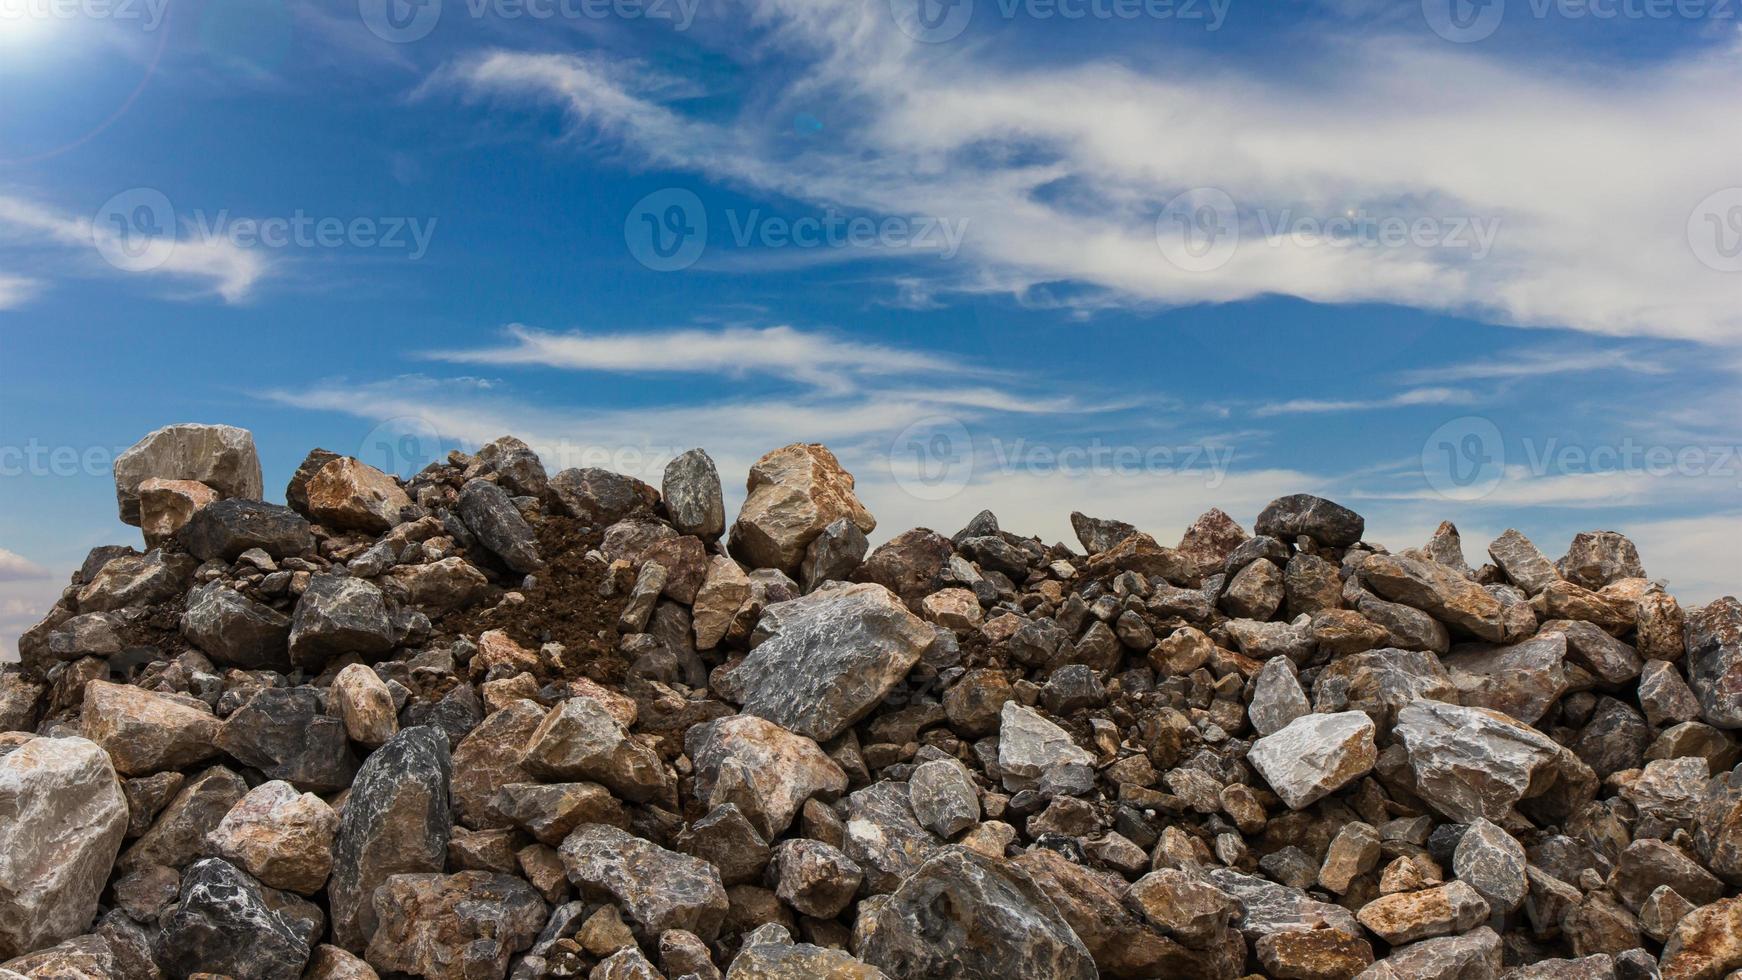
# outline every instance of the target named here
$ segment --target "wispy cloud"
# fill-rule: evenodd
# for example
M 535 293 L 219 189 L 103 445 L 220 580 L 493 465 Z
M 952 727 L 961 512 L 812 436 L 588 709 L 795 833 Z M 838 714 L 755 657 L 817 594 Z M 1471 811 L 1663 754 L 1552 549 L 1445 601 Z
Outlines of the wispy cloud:
M 0 310 L 15 309 L 22 306 L 38 293 L 42 284 L 35 279 L 9 275 L 0 275 Z
M 1179 58 L 1010 65 L 968 45 L 914 45 L 898 33 L 880 5 L 778 0 L 761 9 L 775 47 L 806 60 L 805 83 L 783 90 L 786 74 L 742 95 L 743 119 L 696 114 L 631 67 L 584 56 L 495 51 L 461 61 L 435 80 L 475 96 L 553 102 L 566 108 L 578 133 L 621 145 L 651 165 L 818 205 L 967 218 L 964 263 L 931 269 L 943 288 L 1023 292 L 1038 284 L 1068 280 L 1106 291 L 1081 302 L 1168 305 L 1285 294 L 1322 302 L 1387 302 L 1484 316 L 1508 324 L 1562 326 L 1598 333 L 1735 341 L 1742 333 L 1733 280 L 1700 263 L 1689 242 L 1689 217 L 1706 197 L 1736 182 L 1728 161 L 1742 155 L 1742 136 L 1727 110 L 1742 94 L 1742 62 L 1728 49 L 1653 66 L 1612 69 L 1624 83 L 1600 88 L 1538 68 L 1391 37 L 1340 43 L 1313 87 Z M 1184 191 L 1207 186 L 1230 194 L 1240 239 L 1224 264 L 1194 272 L 1169 263 L 1156 239 L 1162 205 Z M 1350 212 L 1436 228 L 1433 241 L 1360 248 L 1293 235 L 1294 219 L 1331 220 Z M 839 107 L 834 145 L 794 150 L 757 120 L 828 100 Z M 1481 253 L 1459 244 L 1471 227 L 1494 233 Z M 1444 79 L 1457 79 L 1457 99 L 1445 98 Z
M 245 301 L 270 270 L 268 260 L 259 252 L 238 247 L 222 237 L 180 236 L 172 226 L 159 234 L 134 243 L 123 243 L 117 231 L 87 217 L 62 213 L 49 206 L 17 195 L 0 194 L 0 250 L 12 248 L 39 256 L 50 251 L 49 264 L 68 275 L 87 276 L 104 272 L 167 277 L 199 284 L 196 296 L 217 295 L 230 304 Z M 105 263 L 103 255 L 147 255 L 150 259 L 136 263 Z
M 1509 351 L 1503 355 L 1437 367 L 1417 369 L 1400 373 L 1395 379 L 1402 383 L 1413 384 L 1483 380 L 1502 380 L 1605 371 L 1615 371 L 1649 375 L 1667 375 L 1671 369 L 1651 354 L 1624 348 L 1573 350 L 1531 348 Z
M 514 323 L 503 330 L 508 343 L 486 348 L 432 351 L 425 357 L 445 362 L 478 365 L 535 367 L 607 372 L 713 374 L 735 376 L 762 374 L 834 388 L 851 377 L 899 375 L 950 370 L 954 375 L 982 373 L 955 365 L 942 357 L 884 345 L 863 343 L 818 332 L 801 331 L 788 326 L 685 329 L 630 333 L 553 333 Z
M 1296 399 L 1258 406 L 1252 413 L 1255 417 L 1267 417 L 1302 414 L 1318 414 L 1376 410 L 1402 407 L 1471 404 L 1477 400 L 1475 393 L 1463 389 L 1440 387 L 1430 387 L 1410 390 L 1382 398 L 1330 400 L 1322 399 Z
M 46 578 L 50 573 L 45 568 L 12 551 L 0 547 L 0 582 L 35 580 Z

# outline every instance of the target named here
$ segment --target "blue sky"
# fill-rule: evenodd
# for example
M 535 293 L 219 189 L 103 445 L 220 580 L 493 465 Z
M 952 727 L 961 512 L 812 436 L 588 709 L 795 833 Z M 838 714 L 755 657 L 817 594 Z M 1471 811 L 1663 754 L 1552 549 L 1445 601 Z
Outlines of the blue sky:
M 759 453 L 797 439 L 826 441 L 855 473 L 884 537 L 919 523 L 950 531 L 987 506 L 1011 529 L 1067 540 L 1070 509 L 1133 520 L 1167 542 L 1210 505 L 1246 522 L 1279 493 L 1322 492 L 1368 515 L 1371 540 L 1416 546 L 1442 518 L 1458 523 L 1473 561 L 1498 531 L 1519 526 L 1553 556 L 1581 529 L 1622 528 L 1637 539 L 1648 569 L 1693 602 L 1735 591 L 1742 538 L 1742 126 L 1742 36 L 1734 0 L 1425 0 L 1421 2 L 1184 0 L 795 0 L 750 5 L 707 0 L 0 0 L 0 589 L 0 635 L 6 643 L 48 605 L 88 547 L 137 537 L 116 521 L 107 461 L 150 429 L 177 421 L 229 422 L 254 430 L 274 495 L 307 449 L 319 445 L 401 470 L 510 431 L 534 443 L 552 465 L 604 465 L 652 477 L 682 449 L 708 447 L 733 488 Z

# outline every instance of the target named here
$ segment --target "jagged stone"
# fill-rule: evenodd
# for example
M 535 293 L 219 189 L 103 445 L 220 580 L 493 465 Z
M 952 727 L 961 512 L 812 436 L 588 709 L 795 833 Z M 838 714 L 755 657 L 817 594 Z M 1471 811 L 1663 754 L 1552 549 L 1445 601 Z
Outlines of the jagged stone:
M 292 664 L 316 670 L 337 655 L 352 654 L 374 659 L 394 647 L 394 632 L 384 596 L 378 586 L 360 579 L 334 575 L 319 575 L 311 578 L 292 615 L 289 648 Z
M 181 633 L 202 651 L 220 663 L 247 669 L 288 670 L 291 618 L 271 608 L 246 597 L 221 581 L 213 581 L 190 592 L 180 623 Z
M 349 664 L 335 676 L 329 698 L 335 702 L 347 734 L 352 741 L 370 748 L 375 748 L 386 742 L 398 730 L 396 709 L 391 691 L 373 669 L 361 664 Z
M 862 959 L 896 980 L 948 976 L 971 980 L 1003 980 L 1015 976 L 1091 980 L 1097 976 L 1092 956 L 1042 889 L 1021 868 L 958 848 L 949 848 L 919 867 L 886 902 L 877 905 L 859 925 L 861 937 L 856 946 Z
M 393 875 L 443 871 L 449 833 L 450 756 L 447 738 L 436 728 L 421 726 L 404 729 L 368 757 L 360 769 L 342 810 L 328 892 L 335 943 L 354 952 L 364 950 L 376 930 L 378 921 L 371 896 Z
M 674 792 L 674 783 L 656 752 L 628 734 L 601 702 L 587 696 L 568 699 L 545 716 L 528 740 L 519 766 L 542 779 L 568 781 L 589 781 L 601 783 L 623 798 L 640 803 L 666 799 Z
M 120 774 L 132 776 L 185 767 L 216 755 L 220 747 L 215 743 L 221 724 L 205 705 L 157 694 L 135 687 L 98 680 L 86 684 L 79 733 L 106 750 Z
M 809 543 L 833 521 L 846 516 L 863 532 L 869 534 L 877 523 L 854 495 L 854 480 L 827 448 L 819 444 L 794 444 L 763 455 L 751 468 L 747 485 L 748 495 L 729 536 L 731 553 L 753 567 L 795 572 Z
M 1363 517 L 1350 510 L 1326 499 L 1304 494 L 1296 494 L 1275 499 L 1260 513 L 1254 526 L 1254 533 L 1290 542 L 1297 536 L 1309 537 L 1322 546 L 1336 548 L 1348 547 L 1359 542 L 1365 529 Z
M 592 824 L 579 826 L 563 843 L 559 851 L 570 880 L 589 895 L 614 901 L 621 907 L 637 936 L 644 942 L 656 942 L 659 934 L 671 929 L 681 929 L 709 941 L 717 935 L 728 908 L 727 896 L 717 871 L 711 865 L 690 856 L 674 852 L 610 826 Z
M 270 779 L 284 779 L 302 790 L 321 793 L 338 791 L 351 785 L 359 762 L 348 741 L 344 721 L 324 711 L 318 691 L 309 687 L 260 689 L 228 717 L 216 734 L 215 745 L 236 760 L 260 770 Z
M 1310 714 L 1299 717 L 1281 729 L 1254 742 L 1247 759 L 1291 809 L 1302 809 L 1371 771 L 1377 759 L 1374 722 L 1359 710 L 1330 714 Z
M 1052 771 L 1067 765 L 1093 765 L 1093 757 L 1078 746 L 1068 733 L 1032 709 L 1014 701 L 1004 703 L 1000 718 L 998 764 L 1006 788 L 1015 791 L 1032 787 Z
M 177 535 L 187 552 L 204 561 L 219 559 L 232 562 L 245 552 L 258 548 L 274 559 L 300 555 L 314 550 L 314 538 L 307 521 L 289 508 L 255 500 L 229 499 L 214 502 L 197 510 Z
M 692 728 L 685 738 L 685 747 L 694 767 L 696 796 L 711 808 L 728 803 L 736 804 L 768 841 L 783 834 L 807 799 L 820 795 L 832 799 L 847 790 L 847 774 L 814 741 L 756 716 L 739 715 Z
M 393 476 L 350 457 L 339 457 L 324 463 L 306 483 L 307 511 L 313 520 L 325 526 L 337 529 L 352 529 L 374 533 L 384 532 L 401 523 L 414 505 Z
M 299 793 L 290 783 L 274 780 L 255 787 L 232 808 L 208 837 L 209 846 L 217 853 L 268 886 L 311 896 L 323 886 L 332 867 L 332 850 L 339 823 L 339 817 L 322 799 L 310 793 Z
M 822 591 L 768 607 L 757 630 L 766 636 L 731 674 L 726 693 L 748 713 L 761 716 L 799 734 L 821 740 L 831 739 L 873 709 L 908 673 L 937 639 L 934 630 L 904 607 L 886 588 L 873 584 L 858 584 Z
M 1742 603 L 1733 597 L 1723 597 L 1707 605 L 1687 621 L 1685 642 L 1689 683 L 1700 703 L 1704 720 L 1718 729 L 1742 729 Z
M 208 858 L 192 865 L 183 878 L 179 902 L 167 917 L 156 947 L 156 957 L 172 975 L 219 974 L 242 980 L 296 980 L 301 976 L 313 945 L 296 921 L 274 908 L 260 883 L 222 859 Z
M 1538 732 L 1496 711 L 1418 699 L 1400 709 L 1394 734 L 1407 751 L 1418 794 L 1450 819 L 1466 823 L 1482 817 L 1503 824 L 1521 799 L 1543 792 L 1548 775 L 1566 751 Z
M 1506 641 L 1501 603 L 1475 583 L 1436 563 L 1392 555 L 1374 555 L 1359 567 L 1361 578 L 1382 598 L 1421 610 L 1484 641 L 1498 643 Z
M 97 744 L 82 738 L 30 738 L 0 754 L 0 855 L 0 960 L 30 953 L 84 933 L 89 928 L 128 824 L 127 804 L 110 758 Z
M 505 490 L 497 484 L 481 479 L 472 479 L 462 487 L 455 512 L 466 527 L 486 549 L 512 570 L 524 574 L 535 572 L 544 566 L 534 532 Z
M 414 873 L 391 875 L 373 894 L 373 908 L 377 925 L 368 943 L 365 960 L 379 972 L 420 975 L 428 980 L 501 980 L 507 973 L 511 957 L 533 945 L 549 911 L 544 901 L 533 888 L 520 878 L 480 871 L 462 871 L 454 874 Z
M 250 431 L 226 425 L 179 424 L 157 429 L 116 457 L 113 467 L 120 520 L 135 527 L 141 523 L 139 485 L 150 478 L 203 483 L 224 497 L 258 500 L 263 496 L 263 482 L 258 454 Z
M 185 782 L 146 830 L 121 856 L 116 866 L 121 870 L 131 872 L 155 866 L 180 867 L 207 853 L 207 838 L 233 806 L 247 794 L 248 786 L 241 776 L 224 766 L 213 766 Z

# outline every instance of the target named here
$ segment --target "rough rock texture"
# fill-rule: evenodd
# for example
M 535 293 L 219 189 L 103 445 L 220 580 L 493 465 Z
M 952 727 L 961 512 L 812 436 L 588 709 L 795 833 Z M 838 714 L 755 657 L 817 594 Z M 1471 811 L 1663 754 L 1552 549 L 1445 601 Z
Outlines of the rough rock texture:
M 717 472 L 699 450 L 677 459 L 655 486 L 634 475 L 574 469 L 549 477 L 530 446 L 507 436 L 397 479 L 317 449 L 285 488 L 290 511 L 175 471 L 138 480 L 144 546 L 95 548 L 0 673 L 0 932 L 5 975 L 130 980 L 217 976 L 365 980 L 421 975 L 486 980 L 1107 976 L 1366 980 L 1698 977 L 1725 980 L 1742 968 L 1741 606 L 1731 597 L 1684 609 L 1615 531 L 1581 534 L 1556 564 L 1515 530 L 1487 545 L 1492 563 L 1473 569 L 1454 525 L 1398 553 L 1367 541 L 1359 514 L 1307 495 L 1273 501 L 1247 533 L 1231 515 L 1209 510 L 1169 549 L 1146 527 L 1073 513 L 1078 548 L 1010 533 L 986 510 L 956 530 L 915 528 L 868 548 L 870 522 L 839 465 L 819 447 L 790 446 L 763 459 L 729 543 Z M 32 761 L 42 753 L 79 756 L 62 771 Z
M 420 726 L 405 729 L 369 757 L 359 771 L 342 812 L 328 891 L 335 943 L 354 952 L 364 950 L 378 923 L 372 901 L 374 890 L 393 875 L 442 871 L 445 862 L 448 836 L 450 758 L 447 740 L 436 728 Z
M 665 849 L 614 827 L 593 824 L 580 826 L 561 844 L 560 853 L 570 881 L 586 893 L 618 902 L 631 926 L 645 942 L 670 929 L 681 929 L 707 940 L 717 935 L 728 908 L 728 900 L 717 870 L 703 861 Z
M 997 980 L 1014 976 L 1091 980 L 1097 975 L 1090 953 L 1034 879 L 1013 865 L 954 847 L 923 863 L 889 899 L 859 923 L 857 948 L 861 958 L 896 980 L 948 976 L 974 980 Z
M 203 483 L 223 497 L 257 500 L 263 496 L 263 483 L 259 459 L 252 435 L 246 430 L 226 425 L 180 424 L 157 429 L 115 458 L 114 473 L 120 520 L 138 527 L 140 520 L 139 484 L 152 478 Z
M 28 953 L 84 933 L 91 923 L 127 826 L 127 805 L 110 759 L 96 744 L 81 738 L 31 738 L 0 756 L 0 960 Z
M 544 900 L 521 878 L 481 871 L 464 871 L 454 874 L 401 874 L 390 877 L 374 892 L 374 913 L 378 925 L 368 945 L 365 960 L 380 973 L 411 973 L 432 980 L 499 980 L 506 975 L 511 956 L 529 947 L 540 932 L 548 911 Z
M 759 628 L 769 634 L 731 674 L 729 695 L 741 703 L 745 712 L 764 717 L 796 733 L 820 740 L 831 739 L 870 711 L 900 682 L 937 638 L 932 629 L 906 609 L 886 588 L 873 584 L 860 584 L 824 591 L 767 608 Z
M 1301 809 L 1369 772 L 1377 759 L 1372 719 L 1360 711 L 1350 711 L 1330 714 L 1310 714 L 1299 717 L 1280 730 L 1253 743 L 1248 759 L 1291 809 Z
M 809 543 L 832 521 L 846 516 L 864 533 L 870 533 L 877 523 L 854 495 L 854 480 L 829 450 L 819 444 L 796 444 L 768 453 L 752 466 L 747 484 L 748 496 L 731 530 L 730 543 L 732 554 L 753 567 L 795 571 Z

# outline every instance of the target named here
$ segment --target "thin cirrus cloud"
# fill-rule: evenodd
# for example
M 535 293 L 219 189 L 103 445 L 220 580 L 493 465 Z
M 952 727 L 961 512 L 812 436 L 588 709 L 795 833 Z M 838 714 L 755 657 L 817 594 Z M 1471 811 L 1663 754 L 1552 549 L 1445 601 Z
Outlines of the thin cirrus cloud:
M 1269 417 L 1308 414 L 1321 414 L 1376 410 L 1402 407 L 1471 404 L 1477 401 L 1475 393 L 1464 389 L 1441 387 L 1429 387 L 1409 390 L 1385 398 L 1341 400 L 1297 399 L 1258 406 L 1251 413 L 1256 417 Z
M 41 284 L 38 280 L 24 277 L 8 275 L 0 275 L 0 311 L 14 309 L 22 306 L 39 292 Z
M 439 361 L 471 365 L 541 367 L 567 370 L 630 373 L 703 373 L 736 375 L 763 374 L 801 381 L 821 387 L 840 387 L 851 377 L 945 371 L 963 373 L 961 368 L 938 356 L 884 345 L 863 343 L 788 326 L 687 329 L 630 333 L 549 332 L 514 323 L 503 330 L 506 343 L 485 348 L 430 351 L 423 356 Z
M 166 277 L 198 286 L 190 298 L 217 296 L 229 304 L 246 301 L 260 281 L 271 272 L 267 259 L 258 251 L 244 249 L 221 237 L 177 236 L 172 248 L 165 244 L 148 263 L 125 267 L 106 263 L 103 254 L 119 254 L 117 233 L 88 217 L 67 214 L 18 195 L 0 194 L 0 252 L 13 248 L 38 260 L 39 266 L 53 265 L 69 276 L 86 276 L 100 272 Z M 0 281 L 0 308 L 4 308 L 7 295 L 4 281 Z
M 1672 370 L 1652 355 L 1629 349 L 1565 350 L 1546 348 L 1532 348 L 1507 352 L 1503 357 L 1476 360 L 1430 368 L 1410 370 L 1397 375 L 1397 381 L 1408 384 L 1481 380 L 1502 380 L 1605 371 L 1616 371 L 1648 375 L 1666 375 Z
M 746 69 L 743 117 L 722 121 L 690 112 L 636 67 L 589 56 L 494 50 L 463 59 L 430 78 L 423 93 L 453 86 L 466 96 L 562 105 L 577 132 L 617 144 L 649 164 L 812 204 L 966 220 L 960 261 L 936 269 L 949 289 L 1016 291 L 1056 280 L 1084 283 L 1106 292 L 1083 302 L 1165 306 L 1283 294 L 1321 302 L 1383 302 L 1479 316 L 1507 324 L 1728 343 L 1742 336 L 1733 278 L 1702 264 L 1690 242 L 1690 220 L 1713 193 L 1734 185 L 1742 138 L 1731 108 L 1742 95 L 1742 62 L 1731 48 L 1708 50 L 1666 64 L 1612 68 L 1615 84 L 1592 86 L 1553 70 L 1397 37 L 1325 42 L 1336 54 L 1313 63 L 1326 77 L 1309 88 L 1183 57 L 1147 65 L 1142 59 L 994 63 L 972 44 L 916 45 L 898 33 L 880 4 L 816 4 L 808 0 L 776 0 L 762 10 L 770 47 L 804 61 L 803 83 L 779 91 L 786 78 Z M 1202 272 L 1171 266 L 1157 242 L 1157 217 L 1174 195 L 1205 186 L 1224 190 L 1235 204 L 1240 237 L 1228 261 Z M 1427 240 L 1360 248 L 1292 234 L 1300 221 L 1321 222 L 1352 212 L 1433 228 Z M 832 100 L 840 108 L 832 145 L 793 151 L 761 119 Z

